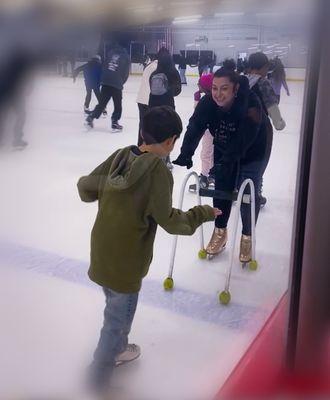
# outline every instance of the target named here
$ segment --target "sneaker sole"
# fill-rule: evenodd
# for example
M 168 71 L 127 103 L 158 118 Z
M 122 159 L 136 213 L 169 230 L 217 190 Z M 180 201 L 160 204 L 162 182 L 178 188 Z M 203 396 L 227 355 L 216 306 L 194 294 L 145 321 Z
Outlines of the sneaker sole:
M 130 360 L 126 361 L 116 361 L 115 366 L 116 367 L 122 366 L 122 365 L 130 363 L 133 361 L 137 360 L 139 358 L 141 354 L 138 355 L 134 358 Z
M 26 149 L 27 145 L 23 146 L 16 146 L 12 148 L 12 151 L 24 151 L 22 150 Z

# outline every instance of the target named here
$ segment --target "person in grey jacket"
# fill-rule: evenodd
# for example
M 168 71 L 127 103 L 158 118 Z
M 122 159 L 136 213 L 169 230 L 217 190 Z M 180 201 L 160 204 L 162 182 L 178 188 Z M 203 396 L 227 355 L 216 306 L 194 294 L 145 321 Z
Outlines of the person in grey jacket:
M 99 103 L 86 119 L 86 124 L 91 128 L 93 128 L 93 119 L 98 119 L 112 97 L 114 104 L 114 110 L 111 118 L 112 120 L 112 131 L 116 132 L 120 131 L 124 128 L 117 122 L 120 120 L 122 113 L 122 93 L 123 87 L 129 76 L 130 60 L 127 51 L 121 46 L 116 43 L 113 43 L 106 55 L 105 59 L 103 61 L 103 65 L 101 77 L 101 91 Z

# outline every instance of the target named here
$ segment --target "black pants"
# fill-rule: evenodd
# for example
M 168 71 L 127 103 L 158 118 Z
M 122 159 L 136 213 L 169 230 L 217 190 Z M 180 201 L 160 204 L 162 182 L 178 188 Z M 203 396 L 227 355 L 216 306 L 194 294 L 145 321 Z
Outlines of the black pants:
M 142 124 L 143 118 L 146 113 L 149 109 L 149 106 L 144 104 L 138 103 L 139 115 L 139 123 L 138 140 L 138 146 L 139 146 L 143 143 L 143 139 L 141 135 Z
M 9 99 L 8 101 L 0 101 L 0 141 L 1 143 L 6 118 L 9 112 L 13 111 L 15 115 L 14 129 L 13 132 L 14 143 L 19 141 L 24 137 L 23 129 L 26 121 L 25 98 L 23 95 L 21 96 L 18 95 Z
M 102 85 L 100 95 L 100 99 L 98 104 L 92 112 L 91 112 L 90 116 L 93 120 L 94 118 L 98 119 L 112 97 L 114 104 L 114 110 L 111 118 L 114 123 L 120 120 L 122 113 L 122 90 L 116 88 L 111 86 Z
M 255 187 L 256 199 L 255 209 L 256 213 L 256 221 L 258 217 L 260 209 L 260 199 L 258 194 L 261 183 L 264 163 L 263 160 L 241 165 L 238 170 L 238 165 L 232 165 L 228 167 L 221 165 L 215 165 L 215 189 L 223 191 L 233 192 L 237 188 L 238 190 L 245 179 L 251 179 L 253 182 Z M 222 211 L 222 215 L 216 218 L 215 225 L 218 228 L 226 228 L 227 226 L 231 211 L 232 205 L 232 201 L 217 199 L 213 200 L 214 207 L 218 208 Z M 241 216 L 243 228 L 241 232 L 245 235 L 251 235 L 251 215 L 250 204 L 245 204 L 243 203 L 241 207 Z M 248 186 L 245 190 L 244 194 L 250 194 L 250 187 Z M 223 168 L 229 169 L 223 172 Z M 220 169 L 222 170 L 220 174 Z
M 100 94 L 100 90 L 98 86 L 92 87 L 86 85 L 86 94 L 84 106 L 85 108 L 89 108 L 90 103 L 92 94 L 93 91 L 95 95 L 95 96 L 97 99 L 98 103 L 100 102 L 101 98 Z

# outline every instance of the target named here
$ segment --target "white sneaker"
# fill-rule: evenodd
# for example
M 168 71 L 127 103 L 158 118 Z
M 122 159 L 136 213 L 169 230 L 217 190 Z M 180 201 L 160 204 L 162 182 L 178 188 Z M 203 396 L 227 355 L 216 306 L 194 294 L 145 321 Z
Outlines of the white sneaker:
M 116 367 L 129 362 L 133 361 L 139 357 L 141 353 L 141 350 L 139 346 L 135 344 L 128 344 L 126 350 L 118 355 L 115 360 L 116 362 Z

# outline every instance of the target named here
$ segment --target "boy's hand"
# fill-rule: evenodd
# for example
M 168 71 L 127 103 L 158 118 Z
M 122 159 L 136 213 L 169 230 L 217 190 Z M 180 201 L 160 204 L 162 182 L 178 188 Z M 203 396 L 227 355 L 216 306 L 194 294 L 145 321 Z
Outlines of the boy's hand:
M 222 211 L 221 210 L 217 208 L 213 208 L 213 210 L 215 218 L 221 215 L 222 215 Z

